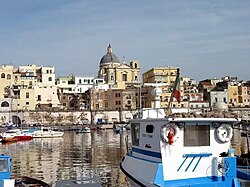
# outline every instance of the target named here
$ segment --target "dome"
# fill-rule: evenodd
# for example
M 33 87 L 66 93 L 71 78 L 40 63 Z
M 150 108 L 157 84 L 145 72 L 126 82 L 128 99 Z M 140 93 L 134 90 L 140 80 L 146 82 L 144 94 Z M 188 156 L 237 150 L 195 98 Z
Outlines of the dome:
M 110 62 L 115 63 L 120 63 L 119 59 L 118 58 L 115 54 L 112 53 L 112 49 L 110 43 L 107 49 L 107 54 L 106 54 L 102 57 L 100 61 L 100 65 L 107 63 L 112 63 Z
M 218 111 L 228 111 L 228 107 L 226 103 L 222 102 L 216 102 L 213 106 L 213 110 Z

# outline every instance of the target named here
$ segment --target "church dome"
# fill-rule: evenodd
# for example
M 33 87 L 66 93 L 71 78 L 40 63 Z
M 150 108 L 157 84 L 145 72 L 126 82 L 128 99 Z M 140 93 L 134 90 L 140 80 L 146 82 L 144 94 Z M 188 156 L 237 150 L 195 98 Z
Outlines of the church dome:
M 100 65 L 108 63 L 120 63 L 120 62 L 118 58 L 115 54 L 112 53 L 112 49 L 110 43 L 107 49 L 107 54 L 106 54 L 102 57 L 100 61 Z

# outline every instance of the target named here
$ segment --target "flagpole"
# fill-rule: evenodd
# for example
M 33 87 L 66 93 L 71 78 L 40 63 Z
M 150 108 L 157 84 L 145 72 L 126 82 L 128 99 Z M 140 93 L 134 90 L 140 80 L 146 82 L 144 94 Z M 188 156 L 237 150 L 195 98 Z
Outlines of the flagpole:
M 181 69 L 177 68 L 176 77 L 174 85 L 170 98 L 167 108 L 167 113 L 170 114 L 170 110 L 172 103 L 175 91 L 176 91 L 176 88 L 179 81 L 177 80 L 179 80 L 180 70 Z

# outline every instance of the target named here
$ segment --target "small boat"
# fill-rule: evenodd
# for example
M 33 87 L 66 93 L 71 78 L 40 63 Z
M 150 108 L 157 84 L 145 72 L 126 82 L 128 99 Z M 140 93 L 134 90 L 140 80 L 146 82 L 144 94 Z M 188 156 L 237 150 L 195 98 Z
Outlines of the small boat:
M 78 129 L 74 132 L 79 133 L 90 133 L 91 132 L 91 128 L 89 127 L 83 127 L 82 129 Z
M 60 131 L 55 131 L 53 130 L 49 127 L 41 127 L 41 129 L 39 130 L 34 131 L 32 134 L 33 138 L 47 138 L 62 137 L 64 134 L 64 132 Z
M 115 132 L 117 133 L 121 133 L 126 130 L 126 127 L 120 126 L 115 126 Z
M 27 140 L 31 140 L 33 138 L 31 134 L 26 132 L 24 132 L 20 129 L 11 129 L 6 131 L 2 134 L 2 138 L 1 142 L 3 143 L 8 142 L 13 142 Z
M 0 187 L 23 187 L 27 186 L 32 187 L 51 187 L 48 184 L 40 180 L 25 176 L 16 178 L 11 178 L 11 174 L 10 170 L 11 166 L 11 160 L 10 156 L 1 154 L 0 157 Z

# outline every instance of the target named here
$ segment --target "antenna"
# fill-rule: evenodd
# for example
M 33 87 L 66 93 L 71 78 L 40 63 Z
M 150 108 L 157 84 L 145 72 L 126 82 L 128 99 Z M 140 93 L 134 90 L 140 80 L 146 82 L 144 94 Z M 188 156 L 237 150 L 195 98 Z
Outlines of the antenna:
M 155 82 L 157 83 L 146 83 L 142 84 L 145 86 L 149 86 L 156 87 L 152 90 L 152 94 L 155 98 L 154 103 L 154 108 L 161 108 L 160 101 L 160 97 L 162 93 L 162 89 L 160 87 L 164 86 L 168 86 L 168 84 L 167 83 L 163 83 L 159 82 L 160 83 Z

